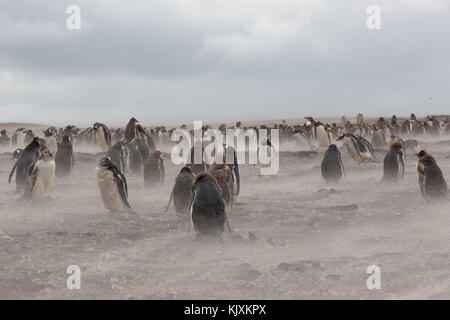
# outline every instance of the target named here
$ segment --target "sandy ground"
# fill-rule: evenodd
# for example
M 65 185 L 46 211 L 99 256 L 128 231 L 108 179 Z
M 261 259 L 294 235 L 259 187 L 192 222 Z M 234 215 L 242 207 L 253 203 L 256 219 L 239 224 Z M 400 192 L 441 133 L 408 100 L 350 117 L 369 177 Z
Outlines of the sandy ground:
M 382 174 L 382 162 L 358 166 L 346 151 L 342 151 L 347 174 L 342 182 L 331 189 L 320 177 L 320 164 L 324 151 L 304 158 L 294 146 L 284 146 L 280 161 L 280 171 L 276 177 L 258 177 L 259 167 L 254 165 L 241 166 L 242 184 L 241 193 L 235 206 L 229 211 L 233 232 L 222 236 L 221 240 L 196 240 L 193 234 L 188 234 L 186 219 L 175 214 L 174 210 L 164 211 L 174 179 L 180 168 L 165 157 L 166 183 L 159 188 L 145 189 L 142 176 L 127 175 L 129 182 L 129 201 L 139 215 L 135 216 L 128 214 L 110 215 L 104 207 L 98 193 L 93 169 L 101 155 L 94 150 L 75 148 L 76 168 L 67 180 L 56 179 L 48 202 L 31 204 L 19 202 L 14 185 L 6 182 L 13 163 L 10 149 L 0 153 L 0 246 L 0 299 L 323 299 L 450 299 L 450 216 L 447 202 L 435 204 L 425 202 L 420 195 L 413 155 L 407 158 L 405 179 L 395 184 L 379 184 Z M 435 156 L 446 177 L 450 175 L 450 137 L 443 137 L 438 141 L 421 141 L 421 145 Z M 68 265 L 78 265 L 81 269 L 81 290 L 69 290 L 66 286 Z M 378 265 L 381 270 L 381 290 L 369 290 L 366 285 L 368 265 Z M 376 155 L 381 161 L 385 155 L 381 152 Z

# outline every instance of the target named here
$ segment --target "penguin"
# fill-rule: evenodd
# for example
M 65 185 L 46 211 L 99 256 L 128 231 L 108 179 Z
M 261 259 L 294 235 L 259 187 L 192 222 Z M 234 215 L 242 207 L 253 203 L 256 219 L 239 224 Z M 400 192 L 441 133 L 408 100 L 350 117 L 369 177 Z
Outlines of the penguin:
M 442 199 L 447 197 L 448 190 L 448 186 L 446 181 L 443 175 L 441 170 L 437 164 L 425 160 L 423 161 L 425 174 L 424 185 L 424 195 L 426 199 Z
M 26 132 L 25 133 L 25 128 L 18 128 L 14 133 L 11 139 L 12 145 L 15 145 L 17 149 L 18 148 L 23 148 L 26 146 L 24 141 Z
M 10 138 L 6 130 L 4 129 L 3 128 L 0 132 L 0 145 L 1 147 L 5 147 L 9 145 L 10 139 Z
M 45 199 L 49 197 L 50 189 L 53 183 L 55 172 L 55 162 L 52 155 L 48 149 L 43 149 L 40 156 L 31 164 L 27 171 L 27 183 L 24 195 L 23 196 L 24 199 L 28 199 L 34 201 Z
M 44 139 L 46 143 L 47 149 L 49 150 L 53 157 L 56 155 L 57 149 L 57 140 L 52 130 L 50 128 L 48 129 L 43 131 L 44 135 Z
M 391 146 L 396 143 L 398 143 L 401 145 L 402 149 L 402 151 L 403 159 L 406 160 L 406 149 L 404 140 L 397 135 L 393 134 L 391 134 L 389 140 L 389 145 Z
M 126 178 L 115 165 L 114 165 L 109 157 L 102 157 L 99 162 L 95 170 L 97 182 L 101 197 L 105 207 L 113 213 L 119 213 L 124 209 L 131 213 L 135 213 L 128 201 L 128 190 Z
M 315 133 L 317 141 L 318 139 L 319 147 L 321 147 L 328 148 L 331 143 L 331 139 L 330 134 L 328 128 L 324 127 L 326 126 L 320 122 L 316 122 L 312 117 L 305 117 L 305 119 L 309 120 L 314 128 L 315 128 Z
M 32 130 L 27 130 L 25 131 L 24 144 L 27 145 L 35 138 L 35 136 Z
M 331 144 L 328 148 L 324 155 L 321 165 L 321 173 L 324 180 L 328 183 L 338 182 L 341 178 L 344 173 L 345 176 L 345 170 L 342 161 L 340 152 L 335 144 Z
M 17 161 L 20 157 L 23 151 L 23 149 L 16 149 L 13 153 L 11 159 L 12 160 L 16 160 L 13 167 L 11 171 L 8 179 L 8 183 L 10 183 L 13 175 L 17 167 L 17 165 L 18 161 Z
M 221 194 L 225 204 L 225 208 L 230 208 L 233 204 L 234 197 L 233 186 L 233 182 L 232 173 L 229 167 L 225 164 L 221 164 L 213 163 L 207 172 L 213 177 L 214 177 L 221 191 Z
M 122 172 L 125 172 L 126 167 L 125 162 L 125 154 L 123 146 L 121 142 L 117 142 L 112 146 L 110 147 L 106 154 L 110 159 L 113 164 Z
M 164 163 L 163 158 L 161 152 L 157 150 L 157 151 L 153 152 L 149 158 L 145 161 L 144 166 L 144 182 L 145 186 L 149 187 L 158 184 L 164 184 L 164 178 L 165 174 Z
M 363 162 L 374 162 L 374 152 L 370 142 L 359 136 L 350 133 L 346 133 L 338 138 L 336 141 L 343 141 L 343 142 L 353 159 L 357 161 L 359 165 Z
M 73 148 L 71 140 L 68 135 L 64 135 L 61 142 L 59 143 L 57 151 L 55 156 L 56 170 L 56 177 L 65 177 L 69 175 L 73 168 L 75 162 L 73 152 Z
M 142 160 L 141 155 L 138 148 L 137 149 L 136 141 L 132 140 L 134 141 L 128 142 L 127 141 L 126 146 L 128 153 L 128 166 L 126 167 L 129 167 L 132 173 L 141 173 L 142 167 Z
M 138 123 L 138 119 L 137 121 L 134 117 L 132 117 L 126 126 L 125 131 L 125 140 L 131 142 L 137 136 L 136 123 Z
M 231 231 L 225 209 L 225 204 L 216 180 L 212 176 L 205 172 L 195 176 L 192 188 L 192 198 L 190 208 L 188 232 L 192 223 L 192 225 L 199 236 L 204 235 L 220 237 L 227 226 L 228 231 Z
M 232 173 L 233 183 L 233 189 L 234 199 L 236 199 L 240 192 L 240 179 L 239 166 L 237 156 L 235 149 L 231 146 L 225 143 L 224 147 L 224 151 L 225 161 L 224 161 L 228 166 L 230 169 Z
M 383 168 L 384 170 L 383 181 L 393 181 L 398 180 L 399 177 L 403 178 L 405 170 L 404 163 L 403 148 L 400 143 L 397 142 L 392 144 L 389 151 L 386 155 L 384 159 L 384 164 Z
M 189 208 L 192 196 L 192 188 L 193 180 L 194 176 L 189 166 L 184 166 L 181 170 L 177 176 L 175 180 L 175 184 L 170 195 L 169 201 L 165 211 L 167 212 L 169 208 L 172 201 L 173 200 L 174 205 L 176 213 L 189 214 Z
M 141 138 L 139 137 L 135 139 L 135 141 L 136 145 L 141 157 L 143 164 L 147 160 L 150 155 L 150 151 L 148 146 L 144 139 L 146 138 Z
M 111 144 L 111 135 L 110 131 L 107 126 L 101 123 L 96 122 L 93 126 L 93 131 L 97 139 L 97 141 L 100 147 L 101 151 L 105 152 L 110 148 Z
M 39 157 L 40 153 L 40 145 L 37 140 L 33 140 L 21 153 L 20 157 L 19 157 L 11 171 L 8 182 L 10 183 L 15 170 L 16 172 L 16 190 L 19 191 L 26 189 L 27 177 L 27 171 L 30 165 Z
M 424 198 L 434 198 L 445 197 L 447 192 L 447 184 L 437 163 L 433 156 L 423 150 L 416 154 L 414 154 L 418 157 L 417 168 L 419 183 L 421 193 Z M 426 184 L 428 185 L 428 189 L 425 188 Z M 428 172 L 428 179 L 426 182 L 427 176 Z
M 372 145 L 375 150 L 385 150 L 386 148 L 386 138 L 384 133 L 383 130 L 379 130 L 374 124 L 373 129 L 371 141 Z
M 152 137 L 141 125 L 137 124 L 136 127 L 136 129 L 138 137 L 139 137 L 145 141 L 150 152 L 152 152 L 156 151 L 156 146 L 153 138 Z

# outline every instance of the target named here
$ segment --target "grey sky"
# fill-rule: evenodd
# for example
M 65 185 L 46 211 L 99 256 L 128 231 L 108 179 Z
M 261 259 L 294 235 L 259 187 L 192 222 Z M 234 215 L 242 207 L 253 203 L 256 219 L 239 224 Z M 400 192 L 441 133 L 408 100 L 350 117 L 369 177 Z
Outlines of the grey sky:
M 109 0 L 64 1 L 40 0 L 16 1 L 0 0 L 0 99 L 1 121 L 29 121 L 55 124 L 104 122 L 108 124 L 123 124 L 132 116 L 150 124 L 198 121 L 233 121 L 238 120 L 296 118 L 307 115 L 326 116 L 354 115 L 359 112 L 370 115 L 450 113 L 450 5 L 448 0 L 333 1 L 317 0 L 129 0 L 125 1 Z M 72 4 L 81 6 L 82 30 L 67 30 L 66 25 L 66 8 Z M 367 7 L 374 4 L 381 8 L 381 30 L 367 30 Z

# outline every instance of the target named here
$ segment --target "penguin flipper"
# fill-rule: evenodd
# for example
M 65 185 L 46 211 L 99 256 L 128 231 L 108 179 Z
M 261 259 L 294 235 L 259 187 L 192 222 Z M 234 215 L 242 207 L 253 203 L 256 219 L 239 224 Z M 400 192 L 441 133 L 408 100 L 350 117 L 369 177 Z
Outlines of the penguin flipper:
M 16 161 L 11 171 L 8 179 L 8 183 L 11 183 L 12 177 L 13 176 L 15 171 L 17 167 L 17 162 L 19 161 Z

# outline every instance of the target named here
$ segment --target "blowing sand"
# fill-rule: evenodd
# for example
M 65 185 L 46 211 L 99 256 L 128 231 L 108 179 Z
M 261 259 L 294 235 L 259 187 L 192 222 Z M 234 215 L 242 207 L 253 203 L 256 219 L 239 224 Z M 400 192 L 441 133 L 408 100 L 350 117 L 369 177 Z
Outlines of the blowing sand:
M 447 202 L 435 204 L 426 203 L 420 195 L 414 157 L 408 154 L 404 179 L 395 184 L 381 184 L 383 152 L 376 153 L 380 163 L 359 165 L 341 148 L 346 175 L 339 185 L 329 187 L 320 176 L 320 165 L 324 150 L 307 157 L 302 156 L 294 146 L 284 146 L 280 158 L 280 171 L 276 177 L 258 177 L 259 167 L 254 165 L 241 165 L 241 192 L 235 205 L 229 212 L 233 233 L 224 233 L 222 240 L 196 240 L 192 233 L 187 234 L 187 218 L 177 216 L 173 208 L 164 212 L 175 177 L 181 167 L 173 165 L 165 154 L 166 182 L 161 188 L 145 189 L 142 176 L 126 174 L 129 184 L 129 201 L 139 215 L 124 214 L 112 215 L 104 208 L 97 189 L 94 172 L 100 153 L 75 147 L 76 167 L 68 179 L 56 179 L 48 201 L 36 204 L 19 202 L 14 183 L 8 184 L 7 179 L 13 164 L 10 150 L 0 153 L 0 259 L 0 299 L 323 299 L 450 299 L 450 215 Z M 420 142 L 422 147 L 434 155 L 446 178 L 450 177 L 450 137 Z M 81 290 L 69 290 L 66 286 L 68 265 L 78 265 L 81 269 Z M 369 290 L 366 285 L 368 265 L 378 265 L 381 270 L 381 290 Z

